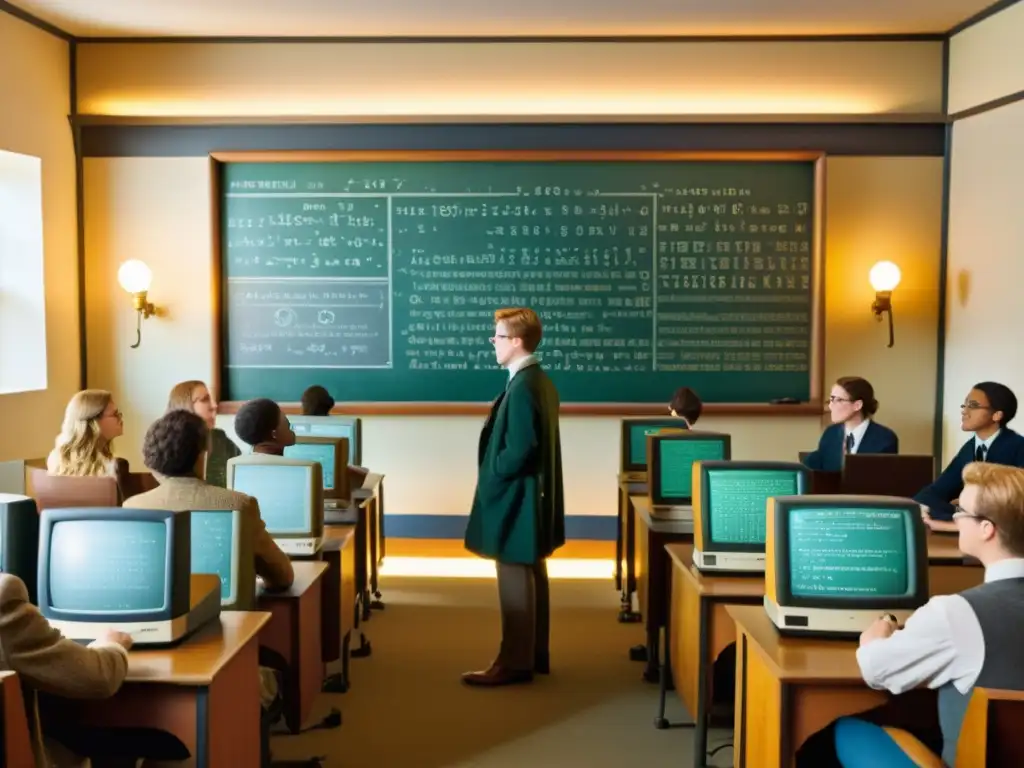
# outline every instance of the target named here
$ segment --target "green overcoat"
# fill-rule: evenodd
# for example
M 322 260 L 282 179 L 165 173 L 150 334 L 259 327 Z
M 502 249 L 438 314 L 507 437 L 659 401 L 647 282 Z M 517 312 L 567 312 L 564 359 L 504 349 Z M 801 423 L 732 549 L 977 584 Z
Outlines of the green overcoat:
M 478 480 L 465 537 L 466 549 L 480 556 L 508 563 L 531 564 L 547 557 L 565 542 L 564 505 L 559 426 L 559 396 L 551 380 L 538 364 L 531 363 L 517 371 L 504 392 L 494 403 L 480 437 L 478 452 Z

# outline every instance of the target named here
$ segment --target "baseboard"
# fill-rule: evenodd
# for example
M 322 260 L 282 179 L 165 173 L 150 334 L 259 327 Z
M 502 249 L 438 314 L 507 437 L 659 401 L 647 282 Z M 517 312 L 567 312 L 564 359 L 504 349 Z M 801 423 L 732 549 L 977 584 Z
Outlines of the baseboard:
M 385 533 L 388 538 L 433 539 L 463 539 L 468 519 L 468 515 L 386 514 Z M 612 541 L 616 540 L 617 518 L 612 516 L 584 515 L 573 515 L 565 517 L 566 539 L 572 540 Z

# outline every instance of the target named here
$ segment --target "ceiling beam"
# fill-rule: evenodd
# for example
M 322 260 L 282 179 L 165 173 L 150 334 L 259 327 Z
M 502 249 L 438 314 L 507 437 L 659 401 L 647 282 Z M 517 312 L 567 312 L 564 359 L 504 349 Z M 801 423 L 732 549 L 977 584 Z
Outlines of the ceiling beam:
M 62 39 L 68 42 L 73 42 L 75 38 L 73 35 L 51 23 L 44 20 L 5 0 L 0 0 L 0 12 L 4 12 L 39 29 Z

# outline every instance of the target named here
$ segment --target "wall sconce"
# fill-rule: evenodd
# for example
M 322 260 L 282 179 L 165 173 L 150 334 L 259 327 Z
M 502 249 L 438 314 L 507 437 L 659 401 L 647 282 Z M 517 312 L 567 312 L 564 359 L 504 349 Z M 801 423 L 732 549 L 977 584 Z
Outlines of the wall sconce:
M 869 275 L 870 282 L 876 293 L 875 299 L 872 305 L 872 310 L 877 320 L 881 323 L 883 313 L 887 313 L 889 322 L 889 348 L 893 347 L 894 341 L 893 317 L 891 299 L 892 292 L 898 285 L 901 279 L 901 273 L 899 267 L 891 261 L 879 261 L 871 269 Z
M 146 299 L 152 281 L 152 272 L 146 264 L 138 260 L 130 260 L 121 264 L 118 273 L 118 280 L 122 288 L 132 295 L 132 303 L 137 315 L 137 334 L 135 344 L 131 345 L 132 349 L 138 348 L 141 343 L 141 322 L 155 313 L 155 306 Z

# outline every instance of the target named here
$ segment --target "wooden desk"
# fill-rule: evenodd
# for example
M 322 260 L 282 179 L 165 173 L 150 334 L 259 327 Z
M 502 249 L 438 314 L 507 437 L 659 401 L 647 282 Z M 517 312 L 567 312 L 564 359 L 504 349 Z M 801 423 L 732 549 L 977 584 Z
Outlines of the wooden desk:
M 929 532 L 927 536 L 929 581 L 929 591 L 931 596 L 940 595 L 955 594 L 983 583 L 984 579 L 984 569 L 980 562 L 974 558 L 965 555 L 958 549 L 958 536 L 949 534 L 940 534 Z
M 646 497 L 648 484 L 631 478 L 636 476 L 619 473 L 617 486 L 618 506 L 616 548 L 616 588 L 620 590 L 621 598 L 619 621 L 624 622 L 640 621 L 640 615 L 632 611 L 632 596 L 636 589 L 636 580 L 634 570 L 635 551 L 634 547 L 635 539 L 634 512 L 630 499 L 634 496 Z
M 646 665 L 643 676 L 649 682 L 658 682 L 660 675 L 660 630 L 666 626 L 671 588 L 669 556 L 665 550 L 666 544 L 678 544 L 688 549 L 687 558 L 691 556 L 693 545 L 692 522 L 652 519 L 649 498 L 645 496 L 631 496 L 630 502 L 635 512 L 635 529 L 636 535 L 634 565 L 636 577 L 638 606 L 646 632 Z
M 258 768 L 260 764 L 260 699 L 258 665 L 259 634 L 272 622 L 270 614 L 263 612 L 221 612 L 220 620 L 211 623 L 177 646 L 165 649 L 130 651 L 127 681 L 113 698 L 101 700 L 75 700 L 41 697 L 46 720 L 72 721 L 88 727 L 129 727 L 158 729 L 172 734 L 187 747 L 193 757 L 176 765 L 204 768 Z M 238 734 L 246 734 L 252 737 L 239 738 Z
M 737 627 L 737 703 L 734 765 L 738 768 L 790 768 L 794 763 L 796 752 L 808 738 L 840 717 L 858 714 L 885 704 L 911 720 L 921 721 L 924 700 L 934 702 L 930 711 L 935 712 L 935 691 L 912 691 L 897 697 L 868 688 L 862 680 L 855 653 L 858 644 L 856 640 L 794 638 L 780 635 L 762 607 L 733 605 L 725 608 Z
M 355 525 L 326 527 L 323 554 L 328 570 L 324 577 L 323 600 L 322 652 L 325 665 L 341 660 L 342 668 L 339 676 L 330 676 L 323 689 L 328 692 L 345 692 L 350 685 L 349 666 L 351 637 L 357 621 Z
M 732 605 L 757 605 L 763 612 L 764 573 L 747 575 L 712 575 L 698 571 L 691 563 L 692 545 L 670 544 L 665 548 L 671 560 L 672 580 L 670 618 L 666 632 L 666 658 L 676 690 L 695 722 L 694 747 L 694 766 L 702 766 L 706 760 L 708 717 L 713 699 L 712 672 L 714 662 L 725 649 L 736 641 L 736 625 L 725 609 Z M 667 727 L 662 708 L 656 721 L 656 727 Z
M 293 561 L 295 579 L 291 588 L 278 592 L 270 592 L 261 587 L 258 596 L 258 608 L 271 612 L 271 619 L 261 636 L 261 643 L 282 656 L 287 664 L 284 698 L 284 716 L 288 729 L 293 733 L 298 733 L 311 712 L 314 701 L 321 688 L 324 675 L 321 624 L 323 577 L 328 569 L 328 563 L 320 561 Z

